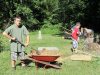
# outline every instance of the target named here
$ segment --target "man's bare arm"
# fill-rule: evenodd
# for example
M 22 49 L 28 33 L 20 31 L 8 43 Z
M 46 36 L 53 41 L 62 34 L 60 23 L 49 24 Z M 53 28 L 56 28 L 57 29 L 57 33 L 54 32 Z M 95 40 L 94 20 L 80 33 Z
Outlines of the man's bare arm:
M 7 33 L 3 32 L 3 35 L 8 38 L 14 40 L 15 40 L 15 38 L 8 35 Z
M 29 44 L 30 37 L 31 36 L 27 35 L 27 44 Z
M 28 46 L 30 38 L 29 34 L 28 36 L 27 34 L 27 43 L 23 44 L 26 46 Z

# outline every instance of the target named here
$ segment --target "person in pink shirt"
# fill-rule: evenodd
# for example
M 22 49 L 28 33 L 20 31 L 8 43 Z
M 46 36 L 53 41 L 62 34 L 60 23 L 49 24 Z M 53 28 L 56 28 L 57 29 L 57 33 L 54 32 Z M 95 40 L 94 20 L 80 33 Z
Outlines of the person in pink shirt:
M 72 30 L 72 48 L 73 46 L 72 51 L 75 51 L 77 54 L 78 42 L 78 36 L 80 35 L 79 30 L 79 29 L 81 25 L 80 23 L 76 23 L 76 27 Z

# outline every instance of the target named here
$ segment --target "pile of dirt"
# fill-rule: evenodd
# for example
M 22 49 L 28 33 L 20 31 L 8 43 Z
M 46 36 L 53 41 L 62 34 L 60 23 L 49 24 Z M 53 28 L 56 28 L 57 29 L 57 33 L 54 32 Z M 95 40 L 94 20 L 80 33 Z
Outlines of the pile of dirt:
M 100 49 L 100 45 L 97 43 L 89 43 L 84 45 L 83 44 L 83 49 L 81 50 L 90 50 L 99 51 Z
M 54 56 L 61 56 L 63 55 L 56 50 L 54 51 L 47 50 L 44 48 L 43 47 L 41 54 L 39 55 L 43 55 Z
M 62 54 L 61 53 L 57 51 L 53 51 L 47 50 L 44 48 L 43 49 L 41 55 L 45 55 L 54 56 L 61 56 L 54 61 L 60 62 L 64 61 L 68 58 L 65 57 L 62 57 Z

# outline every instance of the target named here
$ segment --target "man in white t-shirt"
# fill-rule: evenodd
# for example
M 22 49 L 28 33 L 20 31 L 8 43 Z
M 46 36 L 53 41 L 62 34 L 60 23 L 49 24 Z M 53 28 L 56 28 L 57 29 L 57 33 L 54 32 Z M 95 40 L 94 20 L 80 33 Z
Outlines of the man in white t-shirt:
M 94 35 L 94 31 L 91 29 L 84 28 L 86 33 L 87 33 L 89 38 L 92 37 L 92 39 Z

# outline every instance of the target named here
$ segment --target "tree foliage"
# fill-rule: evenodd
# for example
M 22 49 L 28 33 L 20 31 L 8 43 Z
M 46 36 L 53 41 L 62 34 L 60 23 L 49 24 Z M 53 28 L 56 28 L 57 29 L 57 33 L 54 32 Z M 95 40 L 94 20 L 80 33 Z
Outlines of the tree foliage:
M 87 27 L 95 30 L 95 31 L 100 28 L 99 26 L 100 20 L 99 22 L 100 16 L 100 1 L 98 0 L 0 0 L 0 8 L 1 6 L 0 11 L 1 9 L 0 14 L 0 27 L 1 29 L 5 29 L 6 28 L 14 23 L 13 20 L 15 16 L 21 16 L 22 20 L 22 24 L 23 24 L 30 30 L 35 30 L 40 29 L 47 26 L 47 27 L 52 26 L 54 27 L 55 24 L 55 27 L 60 24 L 60 25 L 65 27 L 69 29 L 74 25 L 75 25 L 76 22 L 81 22 L 81 23 L 83 27 Z

